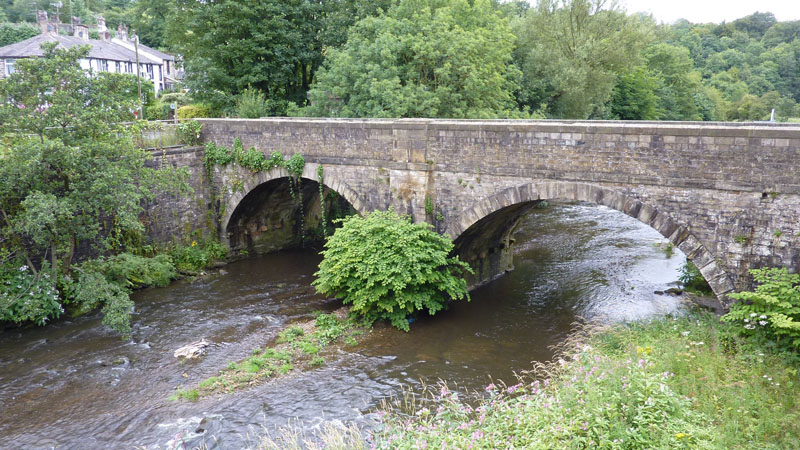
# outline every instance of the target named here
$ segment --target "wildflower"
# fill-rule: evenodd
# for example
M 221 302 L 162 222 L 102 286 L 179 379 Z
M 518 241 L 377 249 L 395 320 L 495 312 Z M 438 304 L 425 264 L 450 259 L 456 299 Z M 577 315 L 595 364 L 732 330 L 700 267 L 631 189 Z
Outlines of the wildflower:
M 482 430 L 476 430 L 472 435 L 473 440 L 478 440 L 483 438 L 484 436 L 484 434 Z
M 759 316 L 760 319 L 767 319 L 767 316 L 762 314 L 762 315 Z
M 769 323 L 765 320 L 761 320 L 757 323 L 759 323 L 759 325 L 764 326 L 768 324 Z
M 685 337 L 689 335 L 690 333 L 689 331 L 685 331 L 680 334 Z
M 496 385 L 493 383 L 492 383 L 487 386 L 486 386 L 485 390 L 490 392 L 496 390 Z
M 750 317 L 756 317 L 757 315 L 756 313 L 752 313 L 751 312 Z
M 192 247 L 198 246 L 197 245 L 197 241 L 192 241 L 191 246 Z
M 26 265 L 24 265 L 19 268 L 19 271 L 23 272 L 27 270 L 28 270 L 29 267 Z
M 688 434 L 686 433 L 680 432 L 675 434 L 675 437 L 680 440 L 688 437 Z

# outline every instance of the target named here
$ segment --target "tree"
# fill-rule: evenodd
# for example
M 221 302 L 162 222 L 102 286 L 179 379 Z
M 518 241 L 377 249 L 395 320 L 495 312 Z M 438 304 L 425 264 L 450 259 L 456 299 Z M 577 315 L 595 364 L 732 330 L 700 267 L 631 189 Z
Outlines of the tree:
M 512 93 L 517 86 L 518 70 L 510 64 L 514 38 L 507 20 L 486 0 L 401 0 L 383 15 L 364 18 L 349 30 L 347 42 L 341 49 L 329 49 L 324 65 L 309 93 L 312 106 L 308 111 L 314 115 L 373 117 L 441 117 L 464 118 L 496 117 L 510 114 L 514 108 Z
M 118 123 L 130 120 L 138 105 L 135 76 L 107 73 L 90 76 L 79 67 L 79 59 L 88 56 L 88 46 L 57 50 L 55 44 L 43 45 L 44 57 L 18 60 L 15 73 L 0 82 L 0 135 L 4 142 L 0 159 L 0 238 L 8 254 L 5 262 L 14 261 L 33 271 L 37 283 L 47 274 L 53 288 L 64 287 L 75 298 L 90 298 L 96 304 L 105 302 L 104 310 L 113 313 L 106 318 L 113 324 L 127 325 L 127 314 L 132 306 L 127 296 L 120 296 L 118 290 L 97 283 L 98 277 L 84 271 L 71 278 L 72 266 L 80 254 L 82 258 L 123 251 L 139 240 L 144 228 L 139 219 L 143 200 L 152 197 L 162 173 L 144 166 L 150 154 L 134 147 L 129 131 Z M 52 295 L 30 293 L 33 301 L 52 302 Z M 107 296 L 87 295 L 84 290 L 90 288 Z M 3 265 L 0 272 L 7 271 L 8 265 Z M 95 280 L 91 285 L 82 281 Z
M 639 16 L 628 16 L 613 3 L 602 0 L 540 0 L 515 27 L 519 44 L 514 56 L 523 73 L 522 87 L 519 93 L 519 103 L 534 110 L 544 106 L 548 116 L 562 118 L 586 118 L 603 105 L 610 97 L 618 75 L 629 72 L 640 60 L 640 53 L 650 40 L 652 25 L 650 19 Z
M 658 86 L 655 92 L 659 99 L 660 119 L 665 120 L 702 120 L 694 95 L 700 91 L 700 75 L 693 70 L 693 64 L 687 49 L 663 43 L 658 43 L 647 48 L 644 55 L 649 72 L 658 78 Z
M 8 45 L 28 39 L 39 34 L 40 30 L 34 26 L 26 24 L 12 25 L 13 24 L 0 23 L 0 47 Z
M 432 231 L 428 224 L 414 224 L 390 210 L 385 212 L 375 211 L 363 217 L 351 216 L 341 221 L 342 225 L 325 243 L 324 258 L 316 275 L 317 279 L 312 283 L 321 294 L 341 297 L 345 304 L 352 304 L 351 312 L 362 317 L 369 323 L 387 318 L 395 327 L 408 331 L 409 327 L 407 317 L 417 311 L 425 310 L 432 315 L 446 307 L 447 300 L 469 299 L 466 282 L 461 275 L 465 271 L 472 272 L 468 265 L 457 258 L 448 256 L 454 247 L 451 240 Z
M 262 92 L 274 107 L 270 114 L 285 114 L 289 102 L 305 105 L 307 92 L 322 61 L 325 48 L 342 42 L 346 28 L 362 15 L 376 13 L 382 5 L 387 5 L 389 0 L 370 2 L 366 0 L 225 0 L 214 2 L 202 2 L 194 0 L 179 0 L 168 27 L 169 40 L 173 47 L 185 56 L 187 83 L 197 99 L 210 103 L 217 109 L 230 109 L 233 105 L 233 98 L 249 88 Z
M 624 120 L 657 120 L 661 117 L 662 113 L 658 108 L 659 97 L 654 93 L 658 86 L 658 80 L 649 74 L 645 67 L 639 66 L 631 72 L 619 77 L 612 93 L 609 108 L 612 118 Z
M 736 20 L 732 23 L 735 28 L 748 34 L 749 37 L 755 39 L 761 39 L 770 27 L 777 23 L 775 16 L 771 13 L 768 12 L 764 13 L 757 12 L 753 14 Z
M 36 10 L 41 9 L 45 10 L 50 2 L 47 0 L 15 0 L 6 2 L 6 14 L 11 22 L 36 22 Z
M 171 19 L 174 13 L 174 2 L 170 1 L 156 0 L 136 0 L 126 12 L 124 19 L 137 34 L 142 44 L 159 49 L 165 49 L 168 47 L 166 34 L 167 24 Z M 110 20 L 108 25 L 113 26 Z M 120 19 L 114 18 L 116 22 Z

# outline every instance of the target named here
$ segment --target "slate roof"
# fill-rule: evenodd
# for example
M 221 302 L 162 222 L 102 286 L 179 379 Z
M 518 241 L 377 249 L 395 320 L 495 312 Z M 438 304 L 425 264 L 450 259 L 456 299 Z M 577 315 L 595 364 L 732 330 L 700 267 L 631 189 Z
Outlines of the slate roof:
M 48 42 L 57 42 L 59 48 L 69 48 L 78 45 L 90 45 L 89 58 L 128 62 L 136 62 L 135 52 L 119 45 L 114 44 L 108 41 L 95 40 L 91 39 L 87 41 L 79 37 L 59 35 L 52 32 L 48 32 L 17 43 L 0 48 L 0 58 L 22 58 L 43 56 L 41 45 Z M 140 53 L 139 58 L 140 63 L 149 64 L 160 64 L 160 61 L 155 61 L 146 57 Z
M 170 60 L 174 61 L 175 59 L 173 55 L 167 54 L 154 49 L 139 43 L 139 47 L 143 49 L 148 52 L 153 54 L 164 60 Z

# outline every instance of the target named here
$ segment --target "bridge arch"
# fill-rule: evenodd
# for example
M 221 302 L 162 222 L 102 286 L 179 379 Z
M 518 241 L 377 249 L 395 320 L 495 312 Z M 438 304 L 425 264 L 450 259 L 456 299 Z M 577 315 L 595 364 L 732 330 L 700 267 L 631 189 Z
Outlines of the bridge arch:
M 496 245 L 507 253 L 506 259 L 510 262 L 510 236 L 522 215 L 537 202 L 549 200 L 584 201 L 606 206 L 626 214 L 655 229 L 683 252 L 698 268 L 711 287 L 714 293 L 723 304 L 728 305 L 726 294 L 734 290 L 734 285 L 730 277 L 717 262 L 715 257 L 701 241 L 695 237 L 688 226 L 676 220 L 667 212 L 616 190 L 594 184 L 575 182 L 545 181 L 529 183 L 503 190 L 493 195 L 478 201 L 462 211 L 447 233 L 455 240 L 458 249 L 459 242 L 469 238 L 469 233 L 475 234 L 474 227 L 486 224 L 491 217 L 504 210 L 509 211 L 510 220 L 506 220 L 506 229 L 503 236 L 494 235 L 491 239 L 500 240 Z
M 229 247 L 228 230 L 232 220 L 242 205 L 246 203 L 245 199 L 260 187 L 271 182 L 290 177 L 288 171 L 284 168 L 274 168 L 270 170 L 254 173 L 247 171 L 247 175 L 237 180 L 241 182 L 240 188 L 234 189 L 230 183 L 223 183 L 227 191 L 223 192 L 222 213 L 220 220 L 220 239 Z M 327 170 L 323 167 L 323 184 L 340 195 L 360 214 L 368 211 L 366 203 L 359 194 L 337 175 L 336 170 Z M 306 163 L 300 178 L 318 183 L 318 170 L 319 164 L 313 163 Z M 237 169 L 244 172 L 246 169 Z

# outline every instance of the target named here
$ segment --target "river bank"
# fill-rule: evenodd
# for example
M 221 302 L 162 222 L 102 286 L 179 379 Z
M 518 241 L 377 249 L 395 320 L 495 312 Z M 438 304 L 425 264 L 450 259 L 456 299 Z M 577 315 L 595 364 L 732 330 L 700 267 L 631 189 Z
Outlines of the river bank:
M 484 387 L 484 400 L 476 404 L 465 400 L 465 393 L 443 383 L 426 388 L 422 394 L 385 403 L 379 412 L 380 422 L 371 433 L 357 434 L 352 427 L 324 429 L 320 437 L 306 438 L 303 448 L 322 448 L 320 442 L 325 439 L 328 448 L 379 448 L 383 449 L 464 448 L 484 449 L 507 448 L 601 448 L 624 449 L 649 448 L 717 448 L 780 449 L 800 447 L 800 380 L 797 369 L 798 356 L 738 335 L 730 324 L 721 323 L 716 315 L 697 310 L 686 315 L 666 317 L 645 322 L 604 326 L 590 325 L 580 328 L 561 345 L 553 361 L 535 365 L 514 384 L 491 383 Z M 295 448 L 305 437 L 289 429 L 281 437 L 261 436 L 254 449 Z

